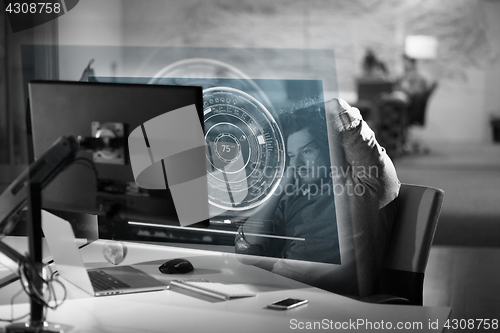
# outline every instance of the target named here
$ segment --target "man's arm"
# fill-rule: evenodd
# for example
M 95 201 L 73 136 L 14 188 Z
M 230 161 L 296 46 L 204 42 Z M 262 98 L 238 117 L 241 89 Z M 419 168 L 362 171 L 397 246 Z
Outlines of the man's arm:
M 384 148 L 379 145 L 375 138 L 375 134 L 362 119 L 358 109 L 349 106 L 344 100 L 333 100 L 326 103 L 327 114 L 340 134 L 337 139 L 341 139 L 346 161 L 345 167 L 350 168 L 345 184 L 353 195 L 343 196 L 337 203 L 343 203 L 337 206 L 341 221 L 351 221 L 351 231 L 354 248 L 353 257 L 356 267 L 360 296 L 365 296 L 371 294 L 385 254 L 385 250 L 392 226 L 392 220 L 390 212 L 394 209 L 393 205 L 388 205 L 398 196 L 400 185 L 394 166 Z M 361 187 L 362 191 L 355 191 L 356 187 Z
M 362 184 L 370 192 L 378 197 L 380 209 L 396 198 L 399 192 L 400 185 L 395 168 L 385 149 L 378 144 L 373 131 L 363 119 L 358 109 L 351 106 L 343 100 L 333 99 L 325 103 L 327 115 L 341 135 L 347 166 L 351 169 L 349 173 L 354 183 Z M 331 140 L 330 145 L 339 144 Z

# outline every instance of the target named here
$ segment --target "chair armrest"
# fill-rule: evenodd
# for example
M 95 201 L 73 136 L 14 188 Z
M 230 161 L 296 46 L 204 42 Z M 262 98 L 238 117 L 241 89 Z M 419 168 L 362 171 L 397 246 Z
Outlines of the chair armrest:
M 384 294 L 375 294 L 377 295 L 372 295 L 359 299 L 361 301 L 370 303 L 381 304 L 403 304 L 407 305 L 410 304 L 409 300 L 405 298 L 397 296 Z

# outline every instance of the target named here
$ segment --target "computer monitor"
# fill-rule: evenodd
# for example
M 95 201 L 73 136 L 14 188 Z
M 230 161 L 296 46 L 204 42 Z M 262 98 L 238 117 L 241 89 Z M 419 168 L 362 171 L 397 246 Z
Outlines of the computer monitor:
M 151 222 L 169 225 L 180 225 L 170 190 L 146 189 L 136 185 L 128 153 L 127 138 L 129 133 L 151 119 L 170 111 L 195 104 L 202 129 L 203 121 L 202 87 L 194 86 L 153 85 L 133 84 L 50 81 L 34 81 L 29 83 L 30 110 L 33 150 L 35 157 L 39 156 L 49 148 L 52 143 L 62 136 L 80 136 L 90 142 L 99 145 L 95 137 L 108 138 L 108 147 L 91 151 L 81 150 L 74 163 L 59 174 L 43 192 L 43 208 L 57 211 L 96 214 L 115 220 L 129 220 Z M 196 226 L 208 225 L 208 220 L 196 224 Z

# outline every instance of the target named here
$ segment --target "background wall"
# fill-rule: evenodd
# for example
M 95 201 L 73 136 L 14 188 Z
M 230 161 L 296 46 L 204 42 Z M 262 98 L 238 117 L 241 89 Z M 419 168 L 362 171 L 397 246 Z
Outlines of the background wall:
M 492 0 L 451 0 L 333 1 L 245 0 L 241 1 L 221 0 L 195 0 L 175 1 L 153 0 L 144 1 L 126 0 L 86 0 L 80 2 L 77 8 L 59 19 L 59 44 L 150 46 L 175 46 L 268 48 L 334 49 L 340 92 L 348 97 L 355 90 L 354 79 L 360 71 L 361 60 L 367 47 L 374 49 L 380 58 L 386 62 L 392 74 L 397 77 L 402 71 L 400 58 L 403 51 L 404 36 L 410 34 L 424 34 L 436 36 L 439 40 L 439 58 L 419 64 L 428 79 L 439 81 L 439 87 L 429 104 L 428 126 L 418 134 L 428 141 L 491 142 L 489 119 L 491 113 L 500 114 L 500 96 L 496 91 L 500 83 L 500 22 L 500 2 Z M 120 68 L 120 59 L 118 55 L 115 60 L 96 61 L 95 66 L 101 75 L 124 72 L 128 69 Z M 88 60 L 82 58 L 78 65 L 61 63 L 61 67 L 83 68 Z
M 79 2 L 76 8 L 58 19 L 58 45 L 83 45 L 87 48 L 80 48 L 78 53 L 73 53 L 68 57 L 59 57 L 60 75 L 60 80 L 78 80 L 81 76 L 84 69 L 88 64 L 91 58 L 97 58 L 92 67 L 101 75 L 112 76 L 116 74 L 121 63 L 121 55 L 113 50 L 113 46 L 119 46 L 123 44 L 122 38 L 124 22 L 123 15 L 123 1 L 119 0 L 108 0 L 104 1 L 88 0 L 84 0 Z M 102 48 L 111 47 L 103 52 Z M 148 3 L 143 1 L 143 6 Z M 99 53 L 96 50 L 101 49 Z
M 0 120 L 10 119 L 7 131 L 11 153 L 6 153 L 6 147 L 0 148 L 0 156 L 5 156 L 13 163 L 25 163 L 24 116 L 25 94 L 20 79 L 22 72 L 19 47 L 24 44 L 80 45 L 86 47 L 69 56 L 55 55 L 59 79 L 78 80 L 91 58 L 95 58 L 94 69 L 99 76 L 139 75 L 136 68 L 126 68 L 126 55 L 116 49 L 121 46 L 267 48 L 291 48 L 305 50 L 304 64 L 313 68 L 330 65 L 314 63 L 307 55 L 307 50 L 322 49 L 334 50 L 336 56 L 330 61 L 335 65 L 340 94 L 348 99 L 355 95 L 355 77 L 360 73 L 361 61 L 367 47 L 371 47 L 386 64 L 394 78 L 402 72 L 401 56 L 406 34 L 423 34 L 435 36 L 439 39 L 438 59 L 420 63 L 421 70 L 432 80 L 439 80 L 439 87 L 430 101 L 427 126 L 416 134 L 429 142 L 487 143 L 492 141 L 489 120 L 492 114 L 500 115 L 500 96 L 497 92 L 500 82 L 500 5 L 498 0 L 315 0 L 275 0 L 270 2 L 262 0 L 144 0 L 81 0 L 77 7 L 55 21 L 23 33 L 7 33 L 7 75 L 9 101 L 7 115 Z M 143 53 L 140 60 L 146 62 L 151 54 Z M 268 59 L 254 59 L 261 62 Z

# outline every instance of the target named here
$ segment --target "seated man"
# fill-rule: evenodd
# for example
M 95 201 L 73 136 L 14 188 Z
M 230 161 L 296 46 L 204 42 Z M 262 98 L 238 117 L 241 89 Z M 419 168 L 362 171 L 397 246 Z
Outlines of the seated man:
M 352 296 L 365 296 L 373 293 L 393 220 L 393 207 L 390 203 L 397 197 L 400 185 L 392 162 L 382 147 L 376 141 L 373 132 L 363 120 L 358 110 L 349 106 L 345 101 L 334 99 L 324 103 L 311 103 L 280 115 L 280 125 L 284 134 L 289 165 L 280 184 L 280 189 L 241 227 L 235 241 L 235 253 L 255 255 L 260 257 L 240 257 L 243 262 L 253 264 L 302 282 L 331 291 Z M 285 236 L 275 238 L 255 236 L 255 224 L 248 223 L 252 221 L 271 221 L 276 235 Z M 331 125 L 330 136 L 327 130 L 327 122 Z M 269 234 L 269 230 L 260 230 L 260 233 Z M 327 142 L 321 137 L 328 137 Z
M 417 97 L 425 93 L 428 88 L 428 84 L 426 79 L 418 70 L 417 63 L 416 59 L 403 55 L 404 69 L 404 73 L 398 81 L 398 88 L 409 96 L 409 98 Z

